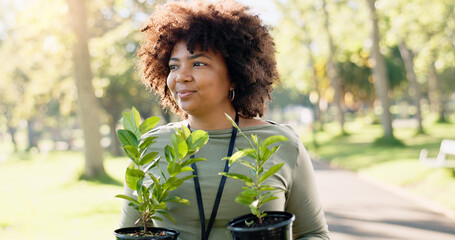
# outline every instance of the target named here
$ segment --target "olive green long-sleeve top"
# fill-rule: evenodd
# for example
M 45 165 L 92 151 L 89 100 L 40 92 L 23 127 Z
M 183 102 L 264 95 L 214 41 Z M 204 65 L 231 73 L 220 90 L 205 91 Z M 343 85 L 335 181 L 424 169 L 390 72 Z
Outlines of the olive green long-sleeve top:
M 264 183 L 282 190 L 277 195 L 278 199 L 266 203 L 262 210 L 271 211 L 286 211 L 294 213 L 296 218 L 293 224 L 293 231 L 294 239 L 329 239 L 328 230 L 320 200 L 317 193 L 312 165 L 309 157 L 299 138 L 290 126 L 280 124 L 270 123 L 270 124 L 241 128 L 247 137 L 254 133 L 262 140 L 273 135 L 284 135 L 289 141 L 277 143 L 281 145 L 280 149 L 271 158 L 264 168 L 268 169 L 271 165 L 284 162 L 284 166 Z M 221 178 L 218 173 L 223 171 L 225 163 L 222 159 L 227 155 L 232 129 L 208 131 L 210 140 L 195 156 L 208 159 L 197 164 L 206 221 L 207 226 L 210 217 Z M 201 239 L 201 228 L 198 207 L 193 179 L 189 179 L 179 188 L 170 192 L 170 196 L 174 195 L 190 200 L 190 206 L 176 203 L 168 203 L 169 213 L 175 217 L 178 224 L 174 224 L 163 217 L 164 221 L 154 221 L 153 226 L 173 228 L 181 232 L 179 239 L 186 240 L 194 240 Z M 238 180 L 227 178 L 217 215 L 209 239 L 214 240 L 232 239 L 231 235 L 225 226 L 230 219 L 249 213 L 249 208 L 234 201 L 235 197 L 241 192 L 244 183 Z M 151 147 L 150 151 L 158 151 L 164 157 L 163 149 L 166 145 L 170 145 L 170 137 L 175 128 L 186 122 L 168 124 L 152 130 L 150 134 L 158 137 L 158 142 Z M 120 223 L 120 227 L 132 227 L 139 217 L 139 213 L 128 205 L 126 199 L 123 204 Z M 229 172 L 249 175 L 248 169 L 241 164 L 233 164 L 230 168 Z M 248 148 L 249 146 L 243 136 L 237 134 L 235 148 Z M 134 196 L 133 191 L 125 185 L 125 195 Z M 161 169 L 166 169 L 166 162 L 163 158 Z M 158 169 L 151 169 L 153 173 L 159 175 Z M 193 172 L 186 172 L 179 176 L 189 175 Z

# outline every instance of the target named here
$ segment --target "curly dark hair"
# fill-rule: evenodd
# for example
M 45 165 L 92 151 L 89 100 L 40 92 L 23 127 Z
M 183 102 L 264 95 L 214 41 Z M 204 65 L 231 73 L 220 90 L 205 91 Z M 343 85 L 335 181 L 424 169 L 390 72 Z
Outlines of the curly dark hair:
M 269 27 L 263 24 L 257 15 L 249 13 L 249 7 L 243 5 L 232 0 L 213 3 L 202 1 L 180 2 L 171 2 L 157 7 L 147 22 L 145 27 L 141 30 L 145 36 L 138 53 L 142 75 L 142 82 L 156 92 L 161 98 L 161 104 L 186 120 L 187 114 L 181 110 L 173 99 L 167 86 L 166 81 L 169 71 L 168 63 L 174 44 L 181 40 L 185 40 L 188 50 L 192 53 L 196 46 L 203 51 L 211 49 L 222 54 L 226 63 L 230 79 L 235 87 L 235 98 L 233 102 L 234 107 L 240 115 L 250 118 L 263 116 L 266 109 L 267 102 L 271 100 L 271 96 L 273 89 L 272 84 L 279 83 L 279 78 L 276 65 L 275 54 L 275 46 L 269 31 Z

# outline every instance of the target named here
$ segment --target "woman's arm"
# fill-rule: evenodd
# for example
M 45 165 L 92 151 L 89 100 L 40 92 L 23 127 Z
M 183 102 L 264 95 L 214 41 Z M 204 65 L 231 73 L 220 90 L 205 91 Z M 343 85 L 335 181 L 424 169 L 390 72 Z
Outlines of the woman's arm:
M 299 143 L 299 151 L 295 165 L 293 169 L 292 180 L 292 184 L 287 195 L 286 211 L 294 213 L 297 216 L 293 226 L 294 239 L 317 240 L 323 239 L 326 240 L 330 239 L 328 233 L 328 227 L 324 215 L 321 202 L 318 195 L 315 180 L 313 167 L 307 152 L 301 143 Z

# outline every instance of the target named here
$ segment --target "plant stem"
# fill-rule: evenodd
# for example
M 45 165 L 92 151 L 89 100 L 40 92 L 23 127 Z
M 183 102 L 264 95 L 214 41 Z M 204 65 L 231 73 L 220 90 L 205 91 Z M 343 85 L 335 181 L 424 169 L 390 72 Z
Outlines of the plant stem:
M 157 166 L 161 174 L 164 179 L 165 182 L 167 182 L 167 179 L 165 175 L 159 165 L 160 164 L 155 165 Z
M 147 232 L 147 217 L 145 213 L 143 216 L 144 231 L 144 234 L 148 233 Z

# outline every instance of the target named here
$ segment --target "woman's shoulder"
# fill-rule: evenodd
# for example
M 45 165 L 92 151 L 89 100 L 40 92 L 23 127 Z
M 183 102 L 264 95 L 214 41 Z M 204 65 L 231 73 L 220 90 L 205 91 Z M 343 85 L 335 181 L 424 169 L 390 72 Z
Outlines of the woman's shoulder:
M 286 143 L 298 148 L 301 143 L 301 141 L 298 135 L 292 126 L 288 124 L 277 123 L 273 121 L 267 120 L 266 119 L 265 124 L 254 126 L 256 127 L 247 127 L 241 130 L 248 134 L 247 135 L 251 134 L 255 134 L 261 136 L 262 139 L 264 139 L 271 136 L 277 135 L 281 135 L 287 138 L 288 141 Z
M 163 135 L 169 135 L 175 132 L 175 128 L 181 128 L 182 124 L 186 124 L 185 123 L 184 121 L 180 122 L 173 122 L 169 123 L 156 127 L 145 134 L 148 135 L 160 136 Z

